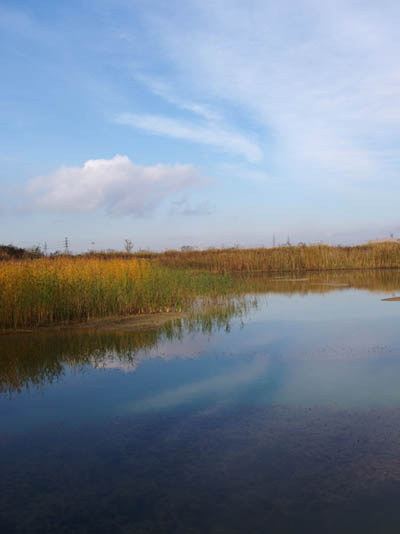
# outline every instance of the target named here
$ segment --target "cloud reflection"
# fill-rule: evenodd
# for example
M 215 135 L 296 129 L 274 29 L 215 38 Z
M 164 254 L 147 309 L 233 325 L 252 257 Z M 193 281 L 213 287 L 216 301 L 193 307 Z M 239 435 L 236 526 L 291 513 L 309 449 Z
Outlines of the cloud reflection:
M 230 372 L 181 386 L 146 398 L 140 401 L 128 405 L 129 412 L 140 412 L 150 410 L 157 410 L 175 407 L 186 403 L 198 397 L 206 395 L 221 394 L 225 395 L 241 386 L 247 386 L 265 374 L 269 366 L 270 360 L 269 355 L 258 354 L 252 361 L 243 363 Z

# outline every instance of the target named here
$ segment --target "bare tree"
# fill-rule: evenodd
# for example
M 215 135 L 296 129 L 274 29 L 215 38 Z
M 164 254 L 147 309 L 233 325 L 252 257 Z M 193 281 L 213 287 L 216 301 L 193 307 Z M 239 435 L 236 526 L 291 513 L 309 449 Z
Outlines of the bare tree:
M 125 245 L 124 245 L 126 253 L 131 253 L 133 249 L 133 244 L 131 240 L 129 239 L 125 239 Z

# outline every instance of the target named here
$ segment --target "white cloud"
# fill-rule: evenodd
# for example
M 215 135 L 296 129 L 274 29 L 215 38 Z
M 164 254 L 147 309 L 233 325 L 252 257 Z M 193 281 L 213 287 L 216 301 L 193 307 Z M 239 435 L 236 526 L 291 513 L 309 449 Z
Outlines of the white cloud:
M 202 184 L 204 180 L 197 169 L 190 165 L 173 164 L 175 165 L 159 164 L 152 166 L 143 166 L 134 164 L 127 156 L 116 155 L 113 159 L 88 160 L 82 167 L 61 167 L 46 177 L 39 177 L 30 182 L 27 192 L 35 207 L 46 210 L 76 212 L 91 212 L 96 210 L 103 209 L 112 214 L 123 214 L 144 215 L 152 211 L 166 198 L 194 186 Z
M 243 156 L 252 162 L 259 162 L 262 158 L 262 152 L 259 146 L 245 136 L 237 132 L 231 131 L 218 124 L 205 122 L 201 123 L 186 121 L 155 115 L 145 115 L 129 113 L 122 113 L 116 119 L 117 123 L 127 125 L 150 132 L 157 135 L 162 135 L 194 142 L 209 145 L 233 154 L 237 154 Z

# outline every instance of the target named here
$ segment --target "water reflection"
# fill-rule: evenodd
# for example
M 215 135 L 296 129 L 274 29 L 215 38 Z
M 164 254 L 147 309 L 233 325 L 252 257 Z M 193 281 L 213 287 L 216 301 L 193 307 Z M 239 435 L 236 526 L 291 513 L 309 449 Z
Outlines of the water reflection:
M 235 317 L 242 317 L 252 308 L 257 307 L 257 298 L 225 298 L 209 304 L 206 312 L 200 307 L 189 317 L 172 321 L 157 329 L 138 331 L 88 329 L 80 331 L 62 331 L 0 336 L 0 392 L 19 392 L 30 387 L 52 383 L 65 374 L 66 367 L 72 367 L 77 370 L 89 365 L 106 368 L 135 369 L 140 362 L 147 357 L 150 349 L 154 349 L 167 340 L 182 340 L 187 333 L 197 331 L 210 334 L 214 331 L 223 329 L 229 333 L 231 320 Z M 400 286 L 400 270 L 375 270 L 369 271 L 331 272 L 309 274 L 305 277 L 281 276 L 268 278 L 257 275 L 242 277 L 238 276 L 242 291 L 258 295 L 302 295 L 315 294 L 320 295 L 348 291 L 350 287 L 376 292 L 382 295 L 394 294 Z M 345 345 L 337 339 L 329 348 L 325 343 L 332 336 L 323 330 L 321 342 L 316 340 L 310 349 L 310 335 L 315 337 L 314 333 L 307 332 L 306 349 L 302 346 L 302 341 L 292 333 L 296 340 L 295 355 L 310 358 L 323 354 L 324 359 L 351 354 L 352 360 L 364 349 L 374 353 L 383 352 L 388 343 L 372 345 L 365 341 L 376 333 L 365 327 L 361 336 L 359 331 L 351 340 L 347 335 Z M 266 322 L 278 318 L 270 307 L 264 315 Z M 386 336 L 392 337 L 394 331 L 383 326 Z M 329 305 L 336 317 L 335 301 L 330 300 Z M 285 311 L 285 320 L 290 319 L 290 310 Z M 331 335 L 334 325 L 329 324 L 327 329 Z M 298 308 L 293 309 L 294 316 L 298 320 Z M 165 351 L 160 351 L 157 356 L 165 356 Z M 266 343 L 264 335 L 261 343 Z M 287 355 L 292 349 L 287 347 Z M 376 313 L 373 309 L 372 314 L 374 318 Z M 357 350 L 361 341 L 362 347 Z
M 244 290 L 248 292 L 270 293 L 293 294 L 324 294 L 341 290 L 351 287 L 351 288 L 367 290 L 371 292 L 388 293 L 398 292 L 400 288 L 400 269 L 379 269 L 377 270 L 325 271 L 294 275 L 292 274 L 267 277 L 261 274 L 247 275 L 237 275 L 237 279 L 242 280 Z
M 0 403 L 0 532 L 81 533 L 85 532 L 214 534 L 251 532 L 302 533 L 397 533 L 400 520 L 398 502 L 400 495 L 400 336 L 399 332 L 400 304 L 381 301 L 384 296 L 399 294 L 400 273 L 396 271 L 373 271 L 270 278 L 254 276 L 238 282 L 250 297 L 220 300 L 215 307 L 157 329 L 142 332 L 89 330 L 1 336 L 0 386 L 4 394 Z
M 205 310 L 200 308 L 185 318 L 172 320 L 155 329 L 140 331 L 119 330 L 97 329 L 67 330 L 11 334 L 5 334 L 0 337 L 0 392 L 19 393 L 32 387 L 38 387 L 54 382 L 66 373 L 66 368 L 70 367 L 77 371 L 87 366 L 102 368 L 118 368 L 134 370 L 142 360 L 148 358 L 150 349 L 154 349 L 167 340 L 182 340 L 187 333 L 199 332 L 210 335 L 217 330 L 228 332 L 233 318 L 242 319 L 248 310 L 257 306 L 254 298 L 237 298 L 228 299 L 214 299 L 212 303 L 208 303 Z M 162 352 L 156 356 L 163 356 Z
M 257 379 L 265 374 L 268 368 L 269 362 L 269 358 L 265 355 L 259 355 L 249 361 L 244 362 L 225 373 L 217 376 L 211 376 L 201 380 L 182 385 L 176 388 L 152 395 L 138 402 L 133 403 L 129 408 L 131 412 L 138 413 L 148 410 L 163 410 L 178 406 L 194 399 L 203 397 L 223 391 L 225 396 L 232 390 L 237 391 L 240 387 L 252 385 Z

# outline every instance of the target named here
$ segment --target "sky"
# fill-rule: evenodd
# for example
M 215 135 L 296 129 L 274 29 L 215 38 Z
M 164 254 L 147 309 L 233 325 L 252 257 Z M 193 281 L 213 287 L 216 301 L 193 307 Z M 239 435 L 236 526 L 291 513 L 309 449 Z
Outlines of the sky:
M 399 196 L 400 142 L 400 4 L 395 1 L 250 0 L 246 2 L 233 0 L 72 0 L 55 2 L 51 0 L 0 1 L 0 243 L 27 247 L 47 244 L 48 252 L 62 249 L 68 236 L 70 250 L 123 249 L 125 239 L 131 240 L 135 249 L 161 250 L 186 246 L 271 246 L 273 242 L 352 244 L 392 234 L 400 238 Z

